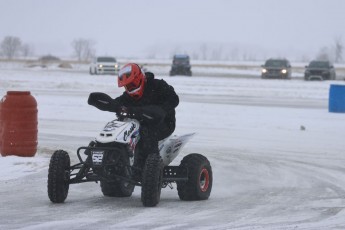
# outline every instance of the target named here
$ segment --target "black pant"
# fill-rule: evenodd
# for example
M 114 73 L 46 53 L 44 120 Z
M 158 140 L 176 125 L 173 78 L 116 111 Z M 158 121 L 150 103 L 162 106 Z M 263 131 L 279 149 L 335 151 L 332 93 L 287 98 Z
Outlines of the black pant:
M 142 168 L 148 155 L 151 154 L 159 154 L 158 142 L 163 139 L 168 137 L 169 136 L 174 132 L 175 128 L 175 122 L 161 122 L 161 123 L 154 125 L 148 125 L 142 124 L 140 130 L 140 139 L 135 152 L 135 167 Z
M 174 132 L 175 128 L 175 123 L 173 122 L 161 122 L 161 123 L 154 125 L 144 125 L 146 124 L 141 125 L 140 134 L 140 139 L 138 144 L 139 146 L 140 155 L 145 156 L 145 157 L 149 154 L 159 154 L 158 145 L 158 141 L 159 141 L 169 136 Z

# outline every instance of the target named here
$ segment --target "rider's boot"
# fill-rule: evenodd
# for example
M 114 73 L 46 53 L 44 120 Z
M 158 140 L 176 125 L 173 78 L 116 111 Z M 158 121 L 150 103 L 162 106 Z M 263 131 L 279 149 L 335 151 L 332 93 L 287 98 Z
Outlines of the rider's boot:
M 145 161 L 145 159 L 139 151 L 136 151 L 135 153 L 133 166 L 132 167 L 133 170 L 132 179 L 138 182 L 140 182 L 142 178 L 142 172 L 144 167 Z

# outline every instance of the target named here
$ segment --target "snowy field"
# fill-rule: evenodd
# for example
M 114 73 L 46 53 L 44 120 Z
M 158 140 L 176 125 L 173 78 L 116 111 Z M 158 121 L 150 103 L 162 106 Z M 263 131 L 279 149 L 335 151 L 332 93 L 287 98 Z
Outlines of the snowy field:
M 163 188 L 159 205 L 154 208 L 144 208 L 140 200 L 140 187 L 136 188 L 131 198 L 109 198 L 102 195 L 99 184 L 91 183 L 71 185 L 67 199 L 63 204 L 51 204 L 47 195 L 47 173 L 50 156 L 56 149 L 63 149 L 69 152 L 73 163 L 77 162 L 76 149 L 80 146 L 85 146 L 115 114 L 99 111 L 86 103 L 90 92 L 98 91 L 107 93 L 113 97 L 122 93 L 122 89 L 117 88 L 116 78 L 112 76 L 91 76 L 81 71 L 64 71 L 35 68 L 0 68 L 0 95 L 1 99 L 10 90 L 29 90 L 37 100 L 39 124 L 38 151 L 34 158 L 23 158 L 12 156 L 0 157 L 0 229 L 44 230 L 49 229 L 199 229 L 345 229 L 345 114 L 328 112 L 328 97 L 330 84 L 345 84 L 341 81 L 306 82 L 300 79 L 286 80 L 265 80 L 249 78 L 232 78 L 208 76 L 172 77 L 157 75 L 172 85 L 180 96 L 180 104 L 177 109 L 177 125 L 176 134 L 197 133 L 172 164 L 178 165 L 184 155 L 195 152 L 202 153 L 210 160 L 214 175 L 213 189 L 209 200 L 194 202 L 179 201 L 176 189 Z

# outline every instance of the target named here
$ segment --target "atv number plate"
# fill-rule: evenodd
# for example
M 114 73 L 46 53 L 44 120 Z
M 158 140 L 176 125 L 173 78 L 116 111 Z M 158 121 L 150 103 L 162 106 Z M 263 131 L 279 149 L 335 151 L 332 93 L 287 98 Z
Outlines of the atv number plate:
M 91 151 L 92 155 L 92 161 L 94 165 L 100 165 L 102 164 L 103 154 L 104 156 L 104 151 Z

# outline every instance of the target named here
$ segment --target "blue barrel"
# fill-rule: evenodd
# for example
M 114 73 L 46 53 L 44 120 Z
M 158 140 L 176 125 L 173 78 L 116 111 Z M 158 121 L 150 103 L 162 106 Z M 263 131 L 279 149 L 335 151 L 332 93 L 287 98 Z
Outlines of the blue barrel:
M 333 83 L 330 87 L 329 96 L 329 112 L 344 113 L 345 113 L 345 85 L 333 85 Z

